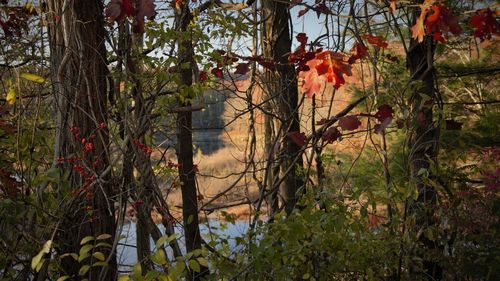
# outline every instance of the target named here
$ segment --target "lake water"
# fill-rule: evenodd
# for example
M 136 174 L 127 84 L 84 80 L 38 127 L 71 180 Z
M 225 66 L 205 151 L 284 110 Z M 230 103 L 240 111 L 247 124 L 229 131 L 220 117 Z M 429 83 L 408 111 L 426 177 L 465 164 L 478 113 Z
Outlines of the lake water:
M 248 221 L 237 221 L 233 224 L 224 222 L 224 223 L 217 221 L 210 221 L 199 225 L 202 236 L 206 242 L 216 239 L 216 236 L 222 237 L 228 240 L 231 251 L 238 251 L 234 238 L 244 236 L 248 229 Z M 137 263 L 136 240 L 136 223 L 132 222 L 123 226 L 121 234 L 124 238 L 119 243 L 117 249 L 118 263 L 120 266 L 120 270 L 126 271 L 132 266 Z M 180 246 L 184 253 L 185 250 L 182 227 L 177 226 L 174 231 L 182 236 L 178 240 Z M 170 258 L 173 256 L 171 248 L 167 246 L 167 253 Z M 165 228 L 161 225 L 157 225 L 162 232 L 165 236 Z M 153 251 L 155 248 L 155 243 L 151 239 L 151 247 Z

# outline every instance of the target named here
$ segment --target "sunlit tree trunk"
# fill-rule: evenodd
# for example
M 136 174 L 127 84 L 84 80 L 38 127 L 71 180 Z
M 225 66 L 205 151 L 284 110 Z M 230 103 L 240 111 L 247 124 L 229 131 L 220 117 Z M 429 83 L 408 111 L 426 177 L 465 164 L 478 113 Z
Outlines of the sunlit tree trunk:
M 277 114 L 281 120 L 277 137 L 283 138 L 281 152 L 279 156 L 284 158 L 281 164 L 281 174 L 285 177 L 281 185 L 279 194 L 282 199 L 286 212 L 290 213 L 296 205 L 298 197 L 297 191 L 303 186 L 303 180 L 298 171 L 302 166 L 302 158 L 297 159 L 300 149 L 290 138 L 284 136 L 289 132 L 300 132 L 300 123 L 298 111 L 298 93 L 296 73 L 293 65 L 289 63 L 288 56 L 291 51 L 291 44 L 292 42 L 289 25 L 290 16 L 289 11 L 289 4 L 278 1 L 261 1 L 263 22 L 262 31 L 262 44 L 264 56 L 271 58 L 276 62 L 276 68 L 274 71 L 268 70 L 266 72 L 265 86 L 267 90 L 267 97 L 273 97 L 273 101 L 277 108 Z M 268 147 L 268 153 L 275 153 L 274 148 Z M 266 137 L 269 133 L 267 131 L 270 125 L 266 124 Z M 272 145 L 273 142 L 267 141 L 266 146 Z
M 61 176 L 67 172 L 71 192 L 63 194 L 64 184 L 60 185 L 60 199 L 63 203 L 59 228 L 56 237 L 58 253 L 79 253 L 81 239 L 88 235 L 96 237 L 101 234 L 109 234 L 115 237 L 115 215 L 112 186 L 109 175 L 109 139 L 107 127 L 107 111 L 106 100 L 107 86 L 106 79 L 108 72 L 106 62 L 105 36 L 102 0 L 77 0 L 71 1 L 51 0 L 47 1 L 51 57 L 52 80 L 54 84 L 54 92 L 56 116 L 56 128 L 54 160 L 60 159 Z M 92 267 L 86 277 L 90 280 L 115 280 L 117 275 L 115 254 L 110 252 L 109 248 L 93 249 L 99 251 L 110 257 L 108 267 Z M 81 264 L 69 256 L 62 259 L 62 269 L 76 281 Z M 91 257 L 89 263 L 96 262 Z M 76 159 L 72 163 L 69 159 Z

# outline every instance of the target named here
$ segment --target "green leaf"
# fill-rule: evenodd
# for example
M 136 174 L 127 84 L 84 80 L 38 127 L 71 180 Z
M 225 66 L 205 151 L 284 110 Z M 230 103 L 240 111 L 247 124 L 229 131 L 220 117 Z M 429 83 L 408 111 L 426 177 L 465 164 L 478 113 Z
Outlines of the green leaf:
M 81 256 L 89 252 L 94 246 L 92 245 L 86 245 L 80 248 L 79 256 Z
M 108 243 L 102 242 L 98 243 L 95 245 L 95 248 L 101 247 L 105 247 L 112 248 L 112 245 Z
M 93 256 L 99 260 L 102 261 L 106 260 L 105 259 L 105 257 L 103 253 L 101 252 L 97 252 L 93 253 Z
M 200 272 L 201 270 L 199 263 L 195 260 L 189 260 L 189 266 L 192 270 L 196 272 Z
M 136 278 L 139 277 L 143 276 L 142 275 L 142 268 L 140 264 L 135 264 L 137 265 L 134 265 L 133 269 L 134 275 Z
M 118 281 L 128 281 L 132 279 L 127 275 L 122 275 L 118 277 Z
M 70 278 L 69 276 L 65 275 L 65 276 L 60 277 L 55 281 L 64 281 Z
M 61 255 L 60 258 L 65 258 L 63 257 L 71 256 L 76 262 L 78 259 L 78 255 L 75 253 L 68 253 Z
M 31 267 L 34 271 L 37 268 L 41 260 L 45 254 L 49 253 L 52 245 L 52 240 L 48 240 L 44 245 L 42 248 L 42 249 L 32 260 Z
M 196 259 L 201 266 L 208 267 L 208 260 L 207 262 L 206 258 L 202 257 L 199 257 Z
M 35 82 L 41 84 L 43 84 L 45 81 L 46 80 L 42 77 L 34 74 L 26 73 L 22 73 L 21 72 L 20 77 L 30 81 Z
M 151 260 L 155 263 L 159 265 L 162 265 L 166 263 L 167 262 L 165 253 L 163 249 L 160 249 L 154 253 L 151 258 Z
M 311 277 L 309 273 L 305 273 L 302 277 L 302 279 L 306 279 L 304 280 L 310 279 L 310 277 Z
M 83 245 L 89 242 L 90 241 L 94 240 L 94 237 L 92 236 L 87 236 L 85 237 L 81 240 L 80 245 Z
M 102 234 L 100 235 L 95 239 L 100 240 L 104 240 L 108 239 L 112 237 L 112 235 L 108 234 Z
M 104 267 L 108 266 L 108 263 L 104 261 L 98 261 L 100 262 L 96 262 L 92 264 L 92 267 L 96 267 L 100 266 Z
M 90 257 L 90 253 L 86 252 L 88 253 L 85 253 L 79 256 L 78 257 L 77 261 L 80 262 L 81 262 L 85 259 L 89 257 Z
M 174 240 L 178 238 L 179 236 L 179 234 L 177 233 L 175 233 L 169 236 L 165 235 L 158 239 L 156 243 L 156 247 L 159 248 L 165 244 L 165 243 L 169 243 Z
M 90 268 L 90 266 L 88 265 L 83 265 L 80 269 L 78 274 L 81 276 L 85 275 L 88 271 Z

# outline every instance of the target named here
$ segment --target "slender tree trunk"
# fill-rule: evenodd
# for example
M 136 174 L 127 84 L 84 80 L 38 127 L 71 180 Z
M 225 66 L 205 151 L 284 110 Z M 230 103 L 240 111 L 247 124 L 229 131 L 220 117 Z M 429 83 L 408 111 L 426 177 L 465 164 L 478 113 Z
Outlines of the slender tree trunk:
M 183 206 L 183 218 L 186 248 L 187 253 L 197 249 L 201 249 L 201 237 L 199 227 L 197 193 L 195 177 L 195 171 L 193 163 L 192 117 L 192 112 L 188 110 L 179 112 L 177 116 L 177 150 L 179 166 L 179 176 L 181 187 Z M 179 40 L 179 61 L 178 66 L 188 65 L 190 67 L 179 67 L 182 84 L 181 87 L 188 87 L 192 86 L 193 80 L 193 46 L 192 39 L 182 36 Z M 189 24 L 192 19 L 192 15 L 189 6 L 189 1 L 184 1 L 178 15 L 178 21 L 180 32 L 187 33 Z M 202 266 L 199 274 L 189 269 L 188 271 L 188 280 L 199 280 L 208 273 L 208 269 Z M 180 102 L 180 106 L 191 106 L 190 101 Z
M 429 184 L 425 179 L 426 172 L 430 173 L 431 165 L 436 160 L 438 151 L 438 141 L 439 135 L 433 119 L 433 106 L 435 103 L 437 94 L 434 86 L 435 73 L 433 65 L 435 45 L 431 37 L 427 35 L 422 43 L 412 39 L 410 43 L 410 47 L 407 57 L 407 64 L 411 74 L 412 80 L 420 82 L 420 86 L 413 91 L 410 101 L 412 109 L 414 129 L 410 137 L 409 146 L 410 155 L 409 159 L 411 178 L 415 180 L 418 188 L 418 198 L 411 208 L 410 208 L 416 217 L 416 223 L 417 231 L 423 230 L 434 224 L 433 219 L 433 210 L 437 201 L 437 193 L 434 187 Z M 438 263 L 424 258 L 423 262 L 425 278 L 432 280 L 438 280 L 442 279 L 442 270 Z M 423 234 L 419 239 L 425 246 L 427 252 L 433 251 L 437 249 L 436 243 L 428 238 Z
M 108 173 L 104 172 L 109 165 L 109 138 L 107 128 L 107 109 L 106 104 L 107 84 L 106 79 L 108 72 L 106 63 L 105 36 L 102 0 L 77 0 L 71 1 L 51 0 L 47 2 L 51 53 L 51 65 L 56 105 L 56 133 L 54 157 L 62 159 L 60 166 L 62 174 L 69 172 L 69 183 L 72 190 L 72 195 L 61 193 L 61 200 L 65 200 L 63 196 L 74 196 L 67 202 L 65 201 L 61 229 L 56 237 L 59 253 L 79 253 L 81 239 L 89 235 L 96 237 L 101 234 L 109 234 L 115 236 L 115 216 L 112 185 Z M 93 250 L 102 252 L 110 258 L 108 267 L 92 267 L 86 277 L 90 280 L 115 280 L 117 273 L 115 253 L 111 253 L 108 248 Z M 62 269 L 76 281 L 81 265 L 70 257 L 62 259 Z M 88 263 L 95 262 L 92 257 Z M 76 159 L 72 163 L 69 159 Z M 61 184 L 61 191 L 65 184 Z
M 291 51 L 291 45 L 292 41 L 290 32 L 289 23 L 290 16 L 289 11 L 289 4 L 277 1 L 269 1 L 263 0 L 261 4 L 263 12 L 262 17 L 264 19 L 262 30 L 262 43 L 264 56 L 272 58 L 276 63 L 276 71 L 267 71 L 265 84 L 266 83 L 269 97 L 276 96 L 277 100 L 276 102 L 282 122 L 281 127 L 283 130 L 281 137 L 284 137 L 281 156 L 285 157 L 281 165 L 282 172 L 285 178 L 280 188 L 280 197 L 282 198 L 286 212 L 290 213 L 296 205 L 298 198 L 297 191 L 303 186 L 304 182 L 298 171 L 302 166 L 302 159 L 295 160 L 301 148 L 290 139 L 284 136 L 289 132 L 300 132 L 300 121 L 298 111 L 298 93 L 296 73 L 293 65 L 289 63 L 288 56 Z M 293 166 L 289 173 L 285 174 L 290 166 Z

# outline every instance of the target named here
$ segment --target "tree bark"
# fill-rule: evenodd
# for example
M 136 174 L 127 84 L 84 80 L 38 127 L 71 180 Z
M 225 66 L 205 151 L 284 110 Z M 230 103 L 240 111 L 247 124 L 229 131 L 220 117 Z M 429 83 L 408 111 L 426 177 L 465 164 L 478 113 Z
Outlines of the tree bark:
M 414 202 L 410 209 L 416 217 L 417 232 L 427 228 L 433 224 L 433 210 L 437 201 L 437 193 L 434 187 L 429 184 L 425 179 L 425 172 L 430 173 L 431 165 L 436 160 L 438 151 L 438 143 L 439 135 L 433 117 L 433 108 L 438 94 L 435 90 L 435 71 L 433 66 L 435 46 L 432 37 L 426 36 L 423 42 L 420 43 L 412 38 L 410 44 L 410 48 L 407 55 L 407 65 L 410 71 L 411 79 L 419 84 L 413 92 L 410 101 L 414 126 L 410 136 L 409 147 L 410 154 L 409 156 L 410 174 L 412 179 L 416 181 L 418 192 L 418 197 L 416 202 Z M 442 270 L 438 263 L 425 258 L 423 261 L 424 273 L 427 279 L 432 280 L 438 280 L 442 279 Z M 418 240 L 426 247 L 425 251 L 434 251 L 437 247 L 436 243 L 423 235 Z
M 177 151 L 179 168 L 178 169 L 181 188 L 183 207 L 183 218 L 186 248 L 188 253 L 201 248 L 201 236 L 199 227 L 198 208 L 198 200 L 195 177 L 195 171 L 193 163 L 192 117 L 192 111 L 184 111 L 177 114 Z M 182 35 L 178 42 L 179 53 L 179 59 L 180 73 L 182 85 L 179 87 L 191 87 L 193 83 L 193 64 L 194 62 L 192 38 L 185 38 Z M 192 15 L 189 6 L 189 2 L 184 1 L 181 8 L 178 12 L 177 18 L 180 31 L 185 34 L 189 33 L 188 26 L 192 19 Z M 201 266 L 201 271 L 198 273 L 188 268 L 188 280 L 199 280 L 208 273 L 208 268 Z M 180 106 L 190 106 L 191 102 L 187 99 L 184 101 L 179 101 Z
M 289 4 L 284 2 L 263 0 L 261 3 L 263 23 L 262 30 L 262 43 L 264 56 L 272 58 L 276 64 L 275 71 L 267 70 L 265 82 L 269 97 L 276 97 L 276 104 L 279 111 L 277 115 L 281 117 L 281 121 L 282 135 L 276 137 L 283 137 L 282 149 L 280 154 L 284 159 L 281 164 L 281 168 L 284 179 L 280 189 L 280 197 L 282 198 L 284 207 L 287 213 L 291 213 L 297 203 L 299 196 L 296 192 L 303 186 L 304 182 L 298 171 L 302 166 L 302 158 L 296 160 L 301 148 L 285 135 L 289 132 L 300 132 L 300 121 L 298 111 L 298 98 L 297 77 L 294 66 L 288 62 L 288 56 L 291 52 L 291 46 L 292 42 L 289 25 L 290 14 L 289 13 Z M 290 166 L 294 166 L 289 173 L 285 174 L 285 172 Z M 267 148 L 271 152 L 273 148 Z
M 108 173 L 103 173 L 109 164 L 109 139 L 107 127 L 107 107 L 106 102 L 108 69 L 106 63 L 105 35 L 102 0 L 76 0 L 72 1 L 50 0 L 48 4 L 48 15 L 51 56 L 51 70 L 56 106 L 56 128 L 54 160 L 60 159 L 61 175 L 69 172 L 69 185 L 72 190 L 69 201 L 64 196 L 69 196 L 60 192 L 60 200 L 64 200 L 62 215 L 61 230 L 57 232 L 56 240 L 59 253 L 79 253 L 81 239 L 88 235 L 96 237 L 101 234 L 109 234 L 115 237 L 115 215 L 112 184 Z M 70 257 L 62 258 L 62 269 L 75 280 L 86 277 L 90 280 L 114 280 L 117 276 L 116 255 L 107 248 L 93 249 L 102 252 L 109 257 L 109 267 L 92 267 L 86 276 L 77 276 L 81 265 Z M 63 190 L 65 185 L 62 181 L 59 190 Z M 93 258 L 89 258 L 89 263 L 95 262 Z M 85 147 L 86 143 L 93 145 Z M 66 161 L 72 158 L 74 162 Z

